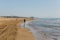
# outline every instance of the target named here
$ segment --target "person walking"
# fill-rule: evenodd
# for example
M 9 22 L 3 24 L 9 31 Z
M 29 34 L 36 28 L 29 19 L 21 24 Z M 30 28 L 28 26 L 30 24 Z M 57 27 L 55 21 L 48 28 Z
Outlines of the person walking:
M 25 27 L 26 19 L 24 19 L 24 29 Z

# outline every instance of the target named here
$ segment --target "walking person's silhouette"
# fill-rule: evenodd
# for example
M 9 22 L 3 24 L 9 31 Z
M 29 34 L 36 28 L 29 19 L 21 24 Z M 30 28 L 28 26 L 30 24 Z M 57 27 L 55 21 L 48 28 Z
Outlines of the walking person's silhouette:
M 24 19 L 24 29 L 25 27 L 26 19 Z

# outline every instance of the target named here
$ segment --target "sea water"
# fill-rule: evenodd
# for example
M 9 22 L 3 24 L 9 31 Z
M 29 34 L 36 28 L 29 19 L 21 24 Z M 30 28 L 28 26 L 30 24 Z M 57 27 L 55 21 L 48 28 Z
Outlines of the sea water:
M 27 25 L 30 26 L 32 29 L 33 33 L 35 36 L 36 40 L 60 40 L 60 18 L 41 18 L 39 19 L 31 22 Z

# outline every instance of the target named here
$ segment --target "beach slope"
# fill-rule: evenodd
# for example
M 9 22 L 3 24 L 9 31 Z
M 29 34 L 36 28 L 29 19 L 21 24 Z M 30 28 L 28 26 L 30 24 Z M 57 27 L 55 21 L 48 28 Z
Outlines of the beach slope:
M 34 38 L 32 34 L 32 32 L 28 32 L 28 29 L 24 29 L 20 28 L 20 26 L 23 22 L 23 19 L 25 18 L 0 18 L 0 40 L 34 40 Z M 27 20 L 30 20 L 28 17 Z

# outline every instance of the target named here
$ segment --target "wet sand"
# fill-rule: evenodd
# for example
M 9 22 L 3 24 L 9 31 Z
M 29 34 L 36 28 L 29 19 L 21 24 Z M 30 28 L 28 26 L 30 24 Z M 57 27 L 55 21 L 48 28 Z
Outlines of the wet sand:
M 16 40 L 34 40 L 34 38 L 32 34 L 32 32 L 28 32 L 28 29 L 26 29 L 16 28 L 18 29 L 17 34 Z

